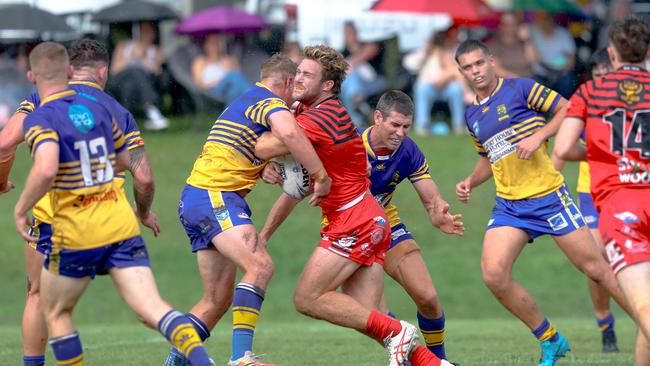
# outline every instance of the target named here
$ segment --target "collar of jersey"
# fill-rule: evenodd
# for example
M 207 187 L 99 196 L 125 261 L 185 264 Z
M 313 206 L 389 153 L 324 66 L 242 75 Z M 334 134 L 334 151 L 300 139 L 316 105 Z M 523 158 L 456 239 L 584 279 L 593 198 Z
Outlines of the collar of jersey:
M 271 91 L 271 89 L 262 83 L 260 82 L 256 82 L 255 84 L 256 86 L 264 88 L 270 91 Z
M 96 88 L 97 89 L 102 90 L 101 86 L 98 84 L 94 82 L 90 81 L 71 81 L 70 80 L 69 85 L 84 85 Z
M 76 95 L 76 92 L 73 90 L 67 89 L 62 91 L 52 94 L 48 96 L 42 100 L 39 106 L 42 106 L 49 102 L 69 96 Z
M 376 159 L 377 155 L 372 145 L 370 132 L 373 127 L 374 129 L 374 126 L 370 126 L 363 132 L 362 137 L 363 142 L 366 150 L 371 156 L 371 157 Z M 392 156 L 396 151 L 395 149 L 389 156 Z M 385 155 L 380 155 L 383 156 Z
M 490 95 L 488 98 L 488 100 L 497 93 L 500 89 L 504 81 L 504 79 L 499 77 L 497 79 L 497 85 L 494 90 Z M 478 95 L 477 95 L 475 99 L 473 104 L 476 105 L 481 105 Z

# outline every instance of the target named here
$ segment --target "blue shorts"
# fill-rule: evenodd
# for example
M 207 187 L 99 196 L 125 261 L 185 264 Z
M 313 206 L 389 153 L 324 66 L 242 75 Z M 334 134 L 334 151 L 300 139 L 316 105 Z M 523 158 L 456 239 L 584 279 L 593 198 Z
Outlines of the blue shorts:
M 178 211 L 179 218 L 190 240 L 192 252 L 213 247 L 212 239 L 220 233 L 234 226 L 249 224 L 253 224 L 251 218 L 252 213 L 244 198 L 235 192 L 224 192 L 210 191 L 186 185 L 179 202 Z
M 411 233 L 407 230 L 405 224 L 401 223 L 391 227 L 391 242 L 388 250 L 390 250 L 401 242 L 410 239 L 414 239 Z
M 123 268 L 139 266 L 149 266 L 150 264 L 145 242 L 140 235 L 112 244 L 92 249 L 72 250 L 65 249 L 57 250 L 54 247 L 51 252 L 46 255 L 44 265 L 45 269 L 53 273 L 68 277 L 78 278 L 89 277 L 93 278 L 97 275 L 106 275 L 111 268 Z
M 47 255 L 50 251 L 52 245 L 51 240 L 52 232 L 51 225 L 47 223 L 41 222 L 35 219 L 32 220 L 32 225 L 28 234 L 39 237 L 36 243 L 32 242 L 29 242 L 28 245 L 42 254 Z
M 590 229 L 598 229 L 599 214 L 594 205 L 591 194 L 587 193 L 578 193 L 579 207 L 584 217 L 587 224 Z
M 566 186 L 562 185 L 558 190 L 544 196 L 530 199 L 514 200 L 509 200 L 497 197 L 497 202 L 493 210 L 487 229 L 506 226 L 518 228 L 528 233 L 532 240 L 542 235 L 547 234 L 554 236 L 562 236 L 570 233 L 585 225 L 585 221 Z

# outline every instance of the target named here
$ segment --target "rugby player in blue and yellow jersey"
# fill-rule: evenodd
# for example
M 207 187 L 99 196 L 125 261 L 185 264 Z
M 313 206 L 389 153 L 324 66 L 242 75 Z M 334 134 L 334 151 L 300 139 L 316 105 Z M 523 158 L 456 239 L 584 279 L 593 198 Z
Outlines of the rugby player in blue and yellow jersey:
M 130 113 L 111 97 L 102 91 L 108 77 L 108 52 L 102 44 L 94 40 L 82 39 L 72 43 L 69 49 L 70 61 L 74 71 L 69 85 L 71 89 L 91 96 L 114 112 L 115 121 L 125 135 L 130 158 L 130 169 L 133 177 L 134 195 L 138 217 L 144 225 L 152 229 L 154 235 L 158 235 L 159 229 L 157 218 L 150 210 L 154 192 L 154 184 L 152 172 L 138 127 Z M 44 366 L 47 331 L 45 320 L 40 309 L 40 274 L 44 259 L 44 255 L 50 248 L 52 209 L 46 196 L 36 204 L 33 210 L 35 221 L 33 228 L 34 234 L 39 237 L 39 241 L 25 246 L 25 259 L 28 284 L 28 288 L 22 324 L 23 330 L 23 366 Z M 34 93 L 23 102 L 0 134 L 0 186 L 11 186 L 7 179 L 16 148 L 24 139 L 23 130 L 23 121 L 40 103 L 39 93 Z M 120 173 L 115 180 L 125 182 Z
M 199 271 L 204 287 L 204 295 L 191 310 L 191 316 L 199 326 L 199 334 L 204 340 L 230 305 L 232 298 L 233 327 L 231 358 L 227 365 L 236 366 L 263 365 L 252 352 L 253 336 L 267 287 L 273 272 L 273 263 L 251 220 L 251 212 L 244 198 L 255 185 L 267 162 L 254 155 L 256 141 L 261 134 L 272 130 L 288 146 L 291 153 L 310 173 L 315 180 L 312 204 L 318 204 L 329 194 L 331 181 L 313 147 L 296 122 L 286 103 L 291 102 L 296 66 L 287 56 L 277 54 L 265 61 L 261 68 L 259 83 L 230 104 L 216 120 L 188 179 L 179 203 L 178 214 L 191 243 L 192 251 L 196 253 Z M 183 365 L 183 361 L 173 348 L 166 365 Z M 236 267 L 242 269 L 243 275 L 233 291 Z
M 119 193 L 120 187 L 114 179 L 115 174 L 128 168 L 129 158 L 123 133 L 114 121 L 111 111 L 90 96 L 69 89 L 68 80 L 72 73 L 66 50 L 62 45 L 52 42 L 45 42 L 36 46 L 29 56 L 30 70 L 27 77 L 36 84 L 41 101 L 40 106 L 25 119 L 23 130 L 34 161 L 24 189 L 14 209 L 14 219 L 17 231 L 27 241 L 37 241 L 25 229 L 28 211 L 51 189 L 52 223 L 51 249 L 47 254 L 41 274 L 41 305 L 48 327 L 51 345 L 58 365 L 76 366 L 84 364 L 81 342 L 72 322 L 72 311 L 91 279 L 98 274 L 109 274 L 121 296 L 145 324 L 160 331 L 172 344 L 183 351 L 192 361 L 193 365 L 214 365 L 204 349 L 196 331 L 187 317 L 176 311 L 160 297 L 149 264 L 148 255 L 134 213 L 125 197 Z
M 398 90 L 392 90 L 383 94 L 379 100 L 374 115 L 374 124 L 361 134 L 371 168 L 370 178 L 371 184 L 371 193 L 384 209 L 391 227 L 391 242 L 385 257 L 384 270 L 403 287 L 416 304 L 418 324 L 428 348 L 441 359 L 447 359 L 444 346 L 445 318 L 436 290 L 417 243 L 400 219 L 396 205 L 392 201 L 395 189 L 403 180 L 408 179 L 412 184 L 426 210 L 432 224 L 443 232 L 463 236 L 465 226 L 460 221 L 461 215 L 449 215 L 449 205 L 441 196 L 428 170 L 429 166 L 426 158 L 414 141 L 407 136 L 412 124 L 414 106 L 409 96 Z
M 460 201 L 468 203 L 471 190 L 493 176 L 496 187 L 496 203 L 484 238 L 482 258 L 483 280 L 502 305 L 528 326 L 541 343 L 542 354 L 539 366 L 551 366 L 569 350 L 569 345 L 541 313 L 530 293 L 512 278 L 512 267 L 526 244 L 541 235 L 549 234 L 576 267 L 590 278 L 604 286 L 620 303 L 623 298 L 611 271 L 587 228 L 583 217 L 565 185 L 563 176 L 554 168 L 546 149 L 546 140 L 556 133 L 566 111 L 566 100 L 552 90 L 530 79 L 522 78 L 502 79 L 495 74 L 493 57 L 486 45 L 479 41 L 469 40 L 459 45 L 455 57 L 461 72 L 478 97 L 465 113 L 466 123 L 479 155 L 476 166 L 469 176 L 457 184 L 456 193 Z M 553 117 L 547 124 L 544 113 L 550 113 Z

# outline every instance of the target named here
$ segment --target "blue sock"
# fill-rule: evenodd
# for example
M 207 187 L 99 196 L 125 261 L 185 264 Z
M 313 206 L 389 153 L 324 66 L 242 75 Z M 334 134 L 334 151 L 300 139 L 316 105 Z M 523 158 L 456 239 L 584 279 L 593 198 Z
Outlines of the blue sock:
M 190 312 L 185 314 L 187 318 L 191 321 L 202 342 L 203 342 L 207 341 L 205 340 L 210 337 L 210 332 L 206 324 L 200 319 L 196 316 Z
M 544 318 L 543 322 L 534 330 L 532 332 L 539 341 L 542 342 L 548 341 L 555 342 L 557 341 L 559 337 L 557 332 L 555 328 L 551 325 L 547 318 Z
M 26 366 L 44 366 L 45 364 L 45 356 L 43 355 L 40 355 L 36 356 L 23 356 L 23 365 Z
M 417 314 L 418 323 L 420 330 L 423 335 L 427 348 L 439 358 L 446 360 L 445 347 L 444 348 L 445 326 L 445 318 L 444 313 L 440 318 L 432 319 L 427 318 L 418 311 Z
M 253 338 L 256 325 L 262 304 L 265 295 L 265 291 L 253 285 L 245 283 L 239 283 L 235 289 L 232 306 L 233 320 L 232 349 L 231 360 L 236 360 L 244 356 L 246 351 L 252 351 Z
M 159 322 L 158 327 L 159 331 L 169 340 L 171 344 L 187 358 L 193 366 L 209 366 L 213 364 L 202 344 L 199 336 L 189 318 L 176 310 L 171 310 L 163 316 Z
M 54 338 L 50 338 L 49 343 L 54 353 L 57 365 L 76 366 L 83 365 L 83 351 L 79 336 L 80 335 L 76 332 L 63 336 Z
M 610 312 L 605 318 L 601 319 L 596 318 L 596 322 L 602 334 L 603 333 L 614 333 L 614 329 L 615 319 L 612 313 Z

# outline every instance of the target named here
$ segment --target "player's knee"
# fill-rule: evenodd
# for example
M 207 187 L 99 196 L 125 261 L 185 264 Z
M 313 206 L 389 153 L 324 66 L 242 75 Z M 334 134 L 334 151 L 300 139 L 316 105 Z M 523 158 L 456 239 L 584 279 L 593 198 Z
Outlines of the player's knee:
M 442 312 L 442 311 L 438 296 L 435 290 L 433 290 L 422 294 L 416 295 L 414 299 L 419 311 L 424 315 L 428 317 L 432 317 L 434 315 Z
M 213 314 L 219 317 L 226 313 L 230 306 L 232 302 L 233 298 L 233 290 L 232 286 L 228 286 L 228 287 L 218 291 L 211 291 L 205 294 L 203 298 L 204 305 L 210 309 L 205 312 Z
M 295 291 L 293 299 L 294 305 L 297 311 L 302 314 L 313 317 L 313 307 L 312 305 L 314 301 L 313 297 L 308 294 L 301 291 Z
M 607 274 L 608 271 L 611 272 L 611 268 L 607 266 L 604 261 L 595 260 L 591 260 L 586 262 L 582 264 L 580 269 L 583 271 L 586 276 L 596 282 L 601 283 Z
M 495 266 L 483 266 L 482 273 L 483 280 L 485 284 L 488 288 L 494 292 L 498 292 L 503 291 L 506 289 L 511 277 L 510 273 L 502 269 Z
M 275 268 L 272 259 L 268 253 L 264 252 L 264 254 L 257 255 L 254 261 L 254 265 L 248 270 L 255 272 L 257 278 L 268 281 L 272 276 L 274 272 Z

